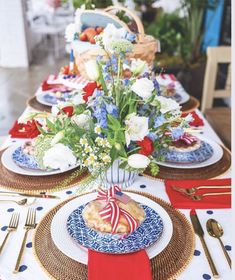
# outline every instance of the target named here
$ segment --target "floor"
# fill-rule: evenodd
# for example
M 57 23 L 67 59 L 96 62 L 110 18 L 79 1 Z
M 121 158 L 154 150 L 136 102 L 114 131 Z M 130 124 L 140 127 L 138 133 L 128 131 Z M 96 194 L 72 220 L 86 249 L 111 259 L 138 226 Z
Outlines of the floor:
M 32 65 L 28 68 L 0 68 L 0 136 L 7 134 L 9 129 L 17 118 L 19 117 L 25 108 L 27 99 L 33 96 L 43 79 L 44 79 L 50 74 L 55 73 L 64 65 L 68 64 L 69 60 L 69 55 L 64 52 L 65 48 L 61 48 L 61 52 L 59 58 L 55 58 L 53 47 L 53 42 L 48 38 L 46 46 L 45 43 L 38 45 L 35 49 L 33 53 Z M 64 44 L 64 38 L 61 38 L 61 44 Z

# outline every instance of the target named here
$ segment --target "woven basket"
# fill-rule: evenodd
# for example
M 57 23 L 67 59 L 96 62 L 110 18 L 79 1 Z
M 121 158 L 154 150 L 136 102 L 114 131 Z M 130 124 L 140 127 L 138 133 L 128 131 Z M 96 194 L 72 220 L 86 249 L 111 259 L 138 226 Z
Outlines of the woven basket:
M 130 30 L 127 25 L 123 22 L 116 16 L 111 13 L 117 11 L 123 11 L 135 21 L 138 30 L 137 37 L 137 43 L 134 44 L 134 48 L 132 52 L 128 56 L 129 60 L 131 58 L 140 59 L 145 61 L 152 67 L 155 57 L 155 53 L 160 50 L 160 42 L 153 37 L 144 33 L 144 28 L 142 23 L 139 17 L 134 13 L 128 9 L 123 7 L 117 7 L 111 6 L 102 11 L 92 11 L 92 13 L 102 15 L 102 14 L 117 22 L 120 25 L 124 27 L 130 32 Z M 74 50 L 75 62 L 77 67 L 80 73 L 83 77 L 88 78 L 85 69 L 84 63 L 90 60 L 96 60 L 96 57 L 99 55 L 103 56 L 104 60 L 107 56 L 106 52 L 101 48 L 91 49 L 80 54 L 78 52 L 74 46 L 73 52 Z

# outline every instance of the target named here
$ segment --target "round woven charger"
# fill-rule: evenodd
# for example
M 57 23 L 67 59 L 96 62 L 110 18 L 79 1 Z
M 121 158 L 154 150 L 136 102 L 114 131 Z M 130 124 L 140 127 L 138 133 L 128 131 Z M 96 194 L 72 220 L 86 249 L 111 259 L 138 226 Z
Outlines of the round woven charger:
M 48 192 L 52 192 L 71 187 L 76 185 L 89 174 L 86 171 L 82 172 L 78 168 L 59 174 L 47 176 L 27 176 L 14 173 L 5 168 L 0 160 L 0 183 L 0 187 L 13 191 L 29 193 Z M 1 159 L 4 150 L 0 152 L 0 159 Z
M 159 172 L 157 176 L 155 177 L 151 175 L 149 170 L 145 170 L 144 176 L 159 179 L 183 180 L 193 180 L 208 179 L 216 177 L 223 174 L 230 168 L 231 164 L 231 154 L 230 152 L 227 148 L 223 147 L 223 155 L 221 159 L 219 161 L 212 165 L 200 168 L 190 169 L 173 168 L 171 167 L 159 166 Z
M 38 110 L 36 111 L 51 113 L 51 107 L 53 106 L 49 106 L 42 104 L 41 103 L 37 101 L 36 96 L 33 97 L 27 100 L 27 105 L 33 109 Z
M 146 193 L 130 191 L 134 193 L 140 194 L 155 201 L 165 209 L 171 218 L 173 225 L 173 235 L 167 247 L 159 254 L 151 260 L 152 274 L 154 280 L 161 280 L 174 279 L 184 270 L 191 260 L 195 246 L 194 233 L 191 225 L 182 213 L 175 209 L 168 203 L 160 199 Z M 38 225 L 34 235 L 33 242 L 34 253 L 41 266 L 46 272 L 51 279 L 64 280 L 87 280 L 87 266 L 79 263 L 63 254 L 55 245 L 52 240 L 50 231 L 52 219 L 60 208 L 73 199 L 74 197 L 61 203 L 46 214 Z
M 182 104 L 181 110 L 185 113 L 189 113 L 193 111 L 199 107 L 200 105 L 200 104 L 199 100 L 192 96 L 191 95 L 189 101 L 185 102 L 187 103 Z

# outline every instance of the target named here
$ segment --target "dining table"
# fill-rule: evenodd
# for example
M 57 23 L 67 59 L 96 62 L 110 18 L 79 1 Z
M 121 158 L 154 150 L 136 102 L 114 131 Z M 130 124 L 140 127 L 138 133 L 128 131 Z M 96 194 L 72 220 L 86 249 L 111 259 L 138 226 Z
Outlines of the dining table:
M 32 280 L 43 280 L 51 279 L 50 275 L 43 269 L 35 257 L 33 247 L 33 231 L 29 231 L 28 237 L 22 261 L 18 273 L 13 273 L 14 267 L 21 244 L 24 232 L 24 224 L 27 213 L 28 206 L 22 206 L 15 203 L 14 202 L 0 202 L 0 243 L 3 241 L 11 215 L 15 212 L 20 212 L 20 219 L 17 232 L 13 232 L 9 242 L 0 256 L 0 280 Z M 205 233 L 204 237 L 212 257 L 220 275 L 220 279 L 227 280 L 231 280 L 231 270 L 224 256 L 217 239 L 209 235 L 206 230 L 206 224 L 207 220 L 212 218 L 218 221 L 223 228 L 224 232 L 222 239 L 228 254 L 231 255 L 232 245 L 232 241 L 231 226 L 233 222 L 231 209 L 217 209 L 210 208 L 206 209 L 198 209 L 197 214 Z M 205 280 L 214 279 L 209 266 L 201 243 L 197 235 L 196 237 L 195 248 L 192 259 L 186 268 L 177 278 L 177 280 Z M 162 199 L 167 202 L 170 202 L 165 189 L 165 185 L 163 180 L 153 179 L 139 174 L 133 185 L 127 189 L 147 193 Z M 73 196 L 79 192 L 79 184 L 69 188 L 52 193 L 60 198 L 58 199 L 49 199 L 37 198 L 33 205 L 36 209 L 38 223 L 45 216 L 47 212 L 59 203 Z M 203 119 L 204 125 L 198 133 L 221 144 L 221 142 L 218 136 L 198 108 L 195 112 Z M 1 148 L 3 149 L 17 143 L 22 143 L 27 139 L 11 138 L 9 135 Z M 184 215 L 190 222 L 190 209 L 179 209 Z M 231 178 L 231 169 L 224 173 L 219 178 Z M 27 106 L 22 115 L 35 110 Z M 0 190 L 6 190 L 0 187 Z

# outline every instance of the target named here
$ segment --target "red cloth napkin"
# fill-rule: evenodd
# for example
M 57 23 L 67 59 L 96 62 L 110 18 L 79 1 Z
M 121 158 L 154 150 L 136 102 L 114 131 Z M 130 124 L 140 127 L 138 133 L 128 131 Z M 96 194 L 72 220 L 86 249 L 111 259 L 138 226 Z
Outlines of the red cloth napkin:
M 37 137 L 40 133 L 37 126 L 41 126 L 37 121 L 33 120 L 32 121 L 28 121 L 27 124 L 22 123 L 18 123 L 16 120 L 13 126 L 9 131 L 9 135 L 10 134 L 12 138 L 32 138 L 30 139 Z
M 202 209 L 215 208 L 213 209 L 231 208 L 231 195 L 207 196 L 203 197 L 203 199 L 199 201 L 194 201 L 182 194 L 172 189 L 172 186 L 176 186 L 181 187 L 185 189 L 198 186 L 215 186 L 220 185 L 227 186 L 231 186 L 231 178 L 225 178 L 227 179 L 222 179 L 200 180 L 165 180 L 165 185 L 167 193 L 171 203 L 175 208 L 186 209 Z M 232 189 L 218 189 L 212 188 L 214 189 L 201 189 L 196 192 L 196 194 L 200 194 L 212 192 L 230 192 Z
M 91 280 L 151 280 L 152 278 L 150 263 L 149 258 L 145 250 L 141 250 L 137 252 L 128 254 L 109 254 L 101 253 L 90 250 L 88 250 L 88 279 Z
M 194 111 L 190 113 L 194 119 L 193 121 L 189 123 L 191 127 L 192 126 L 196 127 L 200 126 L 204 126 L 204 122 L 203 119 L 201 119 L 195 111 Z M 189 113 L 182 113 L 182 117 L 186 117 Z

